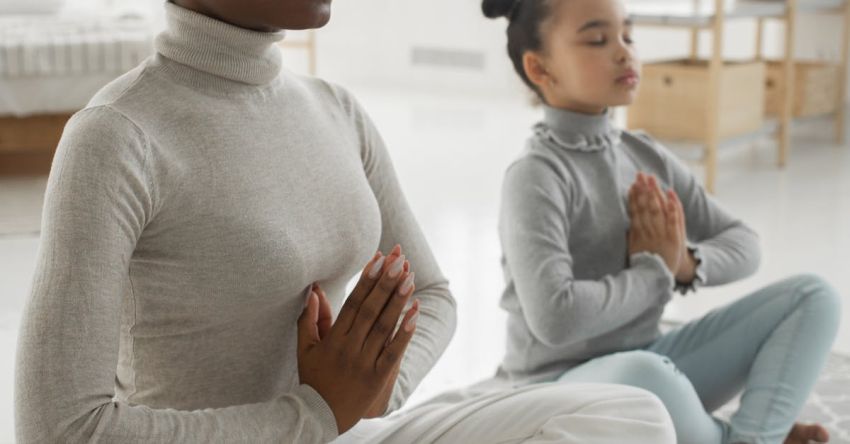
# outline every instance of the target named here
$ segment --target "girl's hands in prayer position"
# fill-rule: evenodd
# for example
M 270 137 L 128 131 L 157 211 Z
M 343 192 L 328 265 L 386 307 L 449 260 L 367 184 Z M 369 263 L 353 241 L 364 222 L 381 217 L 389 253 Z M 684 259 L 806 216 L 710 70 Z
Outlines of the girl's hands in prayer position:
M 418 300 L 406 313 L 396 333 L 397 322 L 414 290 L 414 274 L 409 271 L 409 264 L 401 253 L 401 248 L 397 246 L 385 258 L 380 252 L 367 264 L 357 284 L 343 306 L 337 319 L 333 323 L 329 301 L 320 287 L 314 283 L 307 301 L 306 306 L 298 322 L 298 363 L 300 382 L 312 387 L 326 402 L 334 414 L 340 435 L 364 418 L 380 416 L 385 412 L 397 377 L 402 358 L 414 333 L 419 310 Z
M 685 237 L 684 218 L 678 198 L 672 189 L 665 194 L 660 188 L 654 177 L 639 173 L 636 181 L 632 186 L 629 192 L 629 203 L 628 208 L 631 224 L 628 234 L 629 255 L 645 252 L 657 254 L 662 258 L 667 267 L 674 276 L 678 276 L 683 259 L 683 251 L 687 251 Z

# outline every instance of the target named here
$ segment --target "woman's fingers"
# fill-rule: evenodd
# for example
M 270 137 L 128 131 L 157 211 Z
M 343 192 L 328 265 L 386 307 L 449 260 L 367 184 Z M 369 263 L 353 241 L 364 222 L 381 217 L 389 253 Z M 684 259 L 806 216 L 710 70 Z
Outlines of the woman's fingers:
M 354 288 L 342 307 L 337 320 L 333 327 L 334 334 L 344 335 L 348 333 L 356 316 L 359 309 L 366 297 L 372 290 L 377 283 L 386 265 L 386 259 L 392 256 L 385 256 L 379 251 L 367 264 L 361 273 L 361 276 Z
M 319 313 L 319 302 L 317 294 L 311 291 L 308 297 L 303 311 L 298 320 L 298 350 L 299 356 L 308 350 L 314 345 L 320 341 L 319 330 L 317 325 Z
M 361 304 L 347 336 L 352 342 L 351 347 L 362 348 L 365 340 L 377 320 L 384 310 L 387 302 L 400 283 L 404 268 L 405 256 L 390 256 L 384 272 L 372 290 Z
M 377 360 L 376 367 L 380 373 L 389 373 L 400 362 L 416 330 L 416 325 L 419 315 L 419 301 L 415 300 L 411 308 L 406 313 L 402 321 L 401 326 L 396 334 L 387 346 L 382 351 Z
M 388 344 L 394 333 L 398 324 L 399 319 L 409 299 L 412 295 L 415 289 L 415 273 L 405 273 L 402 278 L 402 282 L 394 292 L 387 303 L 378 319 L 374 324 L 365 341 L 363 350 L 366 356 L 372 359 L 376 359 L 384 347 Z
M 313 284 L 313 291 L 317 294 L 319 301 L 318 319 L 317 322 L 319 338 L 322 339 L 326 337 L 331 330 L 333 324 L 332 311 L 328 297 L 318 283 Z

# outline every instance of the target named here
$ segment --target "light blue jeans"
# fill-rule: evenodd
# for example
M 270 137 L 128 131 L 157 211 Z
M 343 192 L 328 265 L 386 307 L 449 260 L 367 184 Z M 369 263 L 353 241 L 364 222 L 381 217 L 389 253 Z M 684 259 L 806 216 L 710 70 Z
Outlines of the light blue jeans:
M 825 281 L 815 276 L 804 275 L 787 279 L 767 287 L 662 336 L 642 350 L 628 351 L 599 357 L 568 371 L 558 379 L 564 382 L 602 382 L 635 386 L 651 391 L 662 400 L 672 417 L 679 443 L 709 444 L 728 443 L 782 443 L 809 395 L 825 363 L 838 329 L 841 309 L 840 297 Z M 711 413 L 729 401 L 743 389 L 741 405 L 728 423 L 713 417 Z

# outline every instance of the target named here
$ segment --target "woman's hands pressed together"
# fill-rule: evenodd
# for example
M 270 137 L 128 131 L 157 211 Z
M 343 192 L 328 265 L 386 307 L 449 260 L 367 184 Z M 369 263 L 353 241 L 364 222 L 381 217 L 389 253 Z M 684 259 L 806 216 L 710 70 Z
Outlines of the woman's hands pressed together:
M 304 310 L 298 322 L 298 363 L 300 382 L 312 387 L 327 402 L 336 419 L 338 431 L 341 435 L 362 419 L 381 416 L 386 410 L 405 351 L 414 333 L 419 310 L 418 300 L 405 312 L 400 328 L 396 331 L 398 320 L 415 288 L 414 275 L 400 249 L 397 245 L 388 256 L 377 253 L 364 269 L 358 282 L 343 306 L 337 320 L 333 323 L 329 301 L 319 285 L 313 285 Z
M 629 255 L 644 252 L 659 254 L 678 282 L 691 282 L 695 277 L 696 262 L 687 247 L 686 227 L 683 206 L 674 190 L 662 191 L 655 177 L 639 173 L 635 182 L 630 188 L 628 198 L 629 202 L 628 209 L 631 225 L 628 234 Z

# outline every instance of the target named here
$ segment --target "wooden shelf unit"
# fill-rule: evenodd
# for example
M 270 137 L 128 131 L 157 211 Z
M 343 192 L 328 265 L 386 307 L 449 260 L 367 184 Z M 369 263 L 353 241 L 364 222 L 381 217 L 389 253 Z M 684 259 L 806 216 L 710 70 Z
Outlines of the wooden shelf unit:
M 755 20 L 757 24 L 755 59 L 763 60 L 763 34 L 765 20 L 777 20 L 785 24 L 784 48 L 782 61 L 784 73 L 784 86 L 781 96 L 781 109 L 777 123 L 766 124 L 776 128 L 773 132 L 777 140 L 778 151 L 777 155 L 778 165 L 783 168 L 787 163 L 793 114 L 795 61 L 794 40 L 796 36 L 797 20 L 800 14 L 839 14 L 843 19 L 841 52 L 839 70 L 840 74 L 836 110 L 833 114 L 835 121 L 835 136 L 838 143 L 843 143 L 846 136 L 845 124 L 848 64 L 850 57 L 850 0 L 794 0 L 776 1 L 742 0 L 730 11 L 726 10 L 724 0 L 712 0 L 715 5 L 714 14 L 695 13 L 691 15 L 661 14 L 635 14 L 631 16 L 635 26 L 667 27 L 690 30 L 690 58 L 696 60 L 699 54 L 699 36 L 701 31 L 712 32 L 712 49 L 709 64 L 708 100 L 706 121 L 707 137 L 701 141 L 704 145 L 703 163 L 706 169 L 705 187 L 713 193 L 716 187 L 718 150 L 722 142 L 719 133 L 719 98 L 722 90 L 723 46 L 726 21 L 745 19 Z M 695 0 L 695 11 L 699 11 L 699 0 Z
M 317 72 L 317 53 L 316 30 L 309 30 L 305 31 L 306 38 L 302 40 L 289 40 L 288 37 L 278 44 L 283 48 L 298 49 L 302 49 L 307 52 L 308 62 L 308 72 L 311 76 L 315 76 Z

